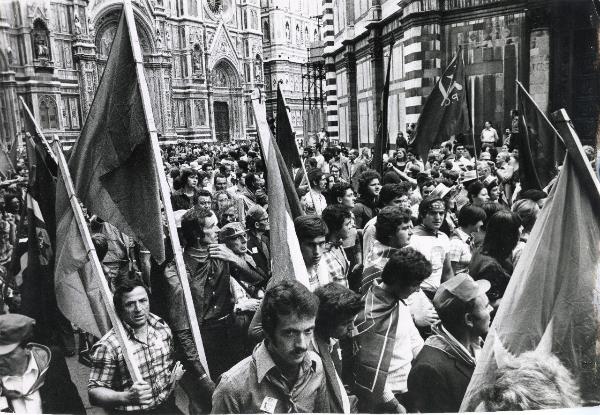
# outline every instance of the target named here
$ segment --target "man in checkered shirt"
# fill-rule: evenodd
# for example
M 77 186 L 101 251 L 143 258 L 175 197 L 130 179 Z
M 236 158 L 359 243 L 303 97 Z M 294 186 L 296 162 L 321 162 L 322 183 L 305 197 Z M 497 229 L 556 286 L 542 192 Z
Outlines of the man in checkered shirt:
M 352 213 L 349 207 L 339 204 L 326 206 L 322 214 L 322 218 L 328 228 L 327 241 L 321 261 L 325 263 L 329 274 L 329 280 L 348 287 L 348 282 L 349 262 L 341 243 L 352 233 L 356 236 L 356 232 Z
M 127 368 L 121 347 L 117 339 L 114 328 L 105 334 L 99 342 L 95 344 L 91 352 L 92 368 L 88 384 L 89 399 L 92 404 L 108 409 L 125 412 L 164 413 L 177 414 L 181 413 L 175 405 L 173 390 L 176 376 L 171 376 L 175 366 L 173 358 L 173 341 L 171 331 L 164 321 L 149 312 L 149 303 L 147 291 L 140 281 L 126 280 L 117 286 L 114 295 L 115 309 L 122 321 L 127 335 L 127 341 L 131 344 L 136 362 L 139 366 L 143 381 L 134 383 Z

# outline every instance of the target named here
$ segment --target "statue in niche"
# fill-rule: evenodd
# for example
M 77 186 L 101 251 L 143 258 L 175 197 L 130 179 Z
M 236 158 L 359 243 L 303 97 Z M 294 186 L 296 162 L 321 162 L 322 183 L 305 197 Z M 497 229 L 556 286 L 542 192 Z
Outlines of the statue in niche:
M 80 35 L 82 32 L 82 26 L 79 18 L 77 14 L 75 14 L 74 19 L 74 30 L 76 35 Z
M 169 50 L 172 49 L 171 38 L 170 31 L 167 27 L 167 29 L 165 32 L 165 39 L 166 45 Z
M 255 77 L 256 82 L 261 82 L 262 80 L 262 61 L 259 55 L 257 55 L 256 58 L 254 65 L 254 69 Z
M 89 36 L 94 36 L 95 34 L 95 28 L 91 19 L 91 18 L 88 17 L 87 21 L 88 25 L 88 33 L 91 35 Z
M 9 65 L 13 63 L 13 52 L 11 47 L 8 47 L 6 51 L 7 56 L 7 60 Z
M 39 33 L 34 34 L 35 54 L 36 59 L 49 59 L 47 40 L 45 36 Z
M 34 46 L 35 59 L 50 59 L 49 40 L 49 32 L 45 23 L 42 20 L 38 19 L 34 22 L 32 34 Z
M 228 87 L 227 76 L 223 69 L 220 68 L 214 71 L 213 82 L 216 87 Z
M 99 46 L 99 53 L 101 57 L 107 58 L 110 51 L 111 44 L 115 34 L 116 29 L 116 25 L 113 24 L 106 28 L 102 34 L 100 39 Z
M 201 74 L 202 72 L 202 51 L 200 45 L 196 43 L 193 47 L 191 55 L 192 59 L 192 63 L 193 73 L 196 74 Z

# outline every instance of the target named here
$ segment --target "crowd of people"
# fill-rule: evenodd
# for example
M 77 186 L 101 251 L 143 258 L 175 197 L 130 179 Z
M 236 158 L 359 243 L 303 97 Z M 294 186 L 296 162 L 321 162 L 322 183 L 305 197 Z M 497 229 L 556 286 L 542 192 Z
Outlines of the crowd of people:
M 198 353 L 187 314 L 185 298 L 172 253 L 159 265 L 138 242 L 95 215 L 88 218 L 92 239 L 114 297 L 114 305 L 137 360 L 143 381 L 133 381 L 114 328 L 98 340 L 87 334 L 80 335 L 80 360 L 91 367 L 88 388 L 90 403 L 115 412 L 178 413 L 174 390 L 181 386 L 188 399 L 187 413 L 280 413 L 285 412 L 348 413 L 458 412 L 491 322 L 550 189 L 522 191 L 519 184 L 519 154 L 509 140 L 501 141 L 495 132 L 482 134 L 483 148 L 476 151 L 452 138 L 433 150 L 425 161 L 404 141 L 384 156 L 383 166 L 374 166 L 370 148 L 348 148 L 322 134 L 299 150 L 304 167 L 293 170 L 293 179 L 304 214 L 295 218 L 294 227 L 309 279 L 307 287 L 294 278 L 272 279 L 273 248 L 270 243 L 269 206 L 265 166 L 258 143 L 208 144 L 178 143 L 161 149 L 195 312 L 200 328 L 204 357 Z M 499 371 L 495 384 L 480 391 L 480 409 L 494 411 L 583 406 L 575 381 L 555 356 L 533 352 L 524 354 Z M 44 388 L 34 387 L 49 359 L 46 347 L 31 343 L 34 321 L 18 314 L 18 304 L 11 305 L 12 314 L 0 315 L 0 363 L 19 357 L 19 365 L 0 364 L 3 389 L 16 377 L 8 402 L 12 409 L 47 411 Z M 2 207 L 0 265 L 15 243 L 22 195 L 13 186 Z M 79 413 L 84 409 L 75 397 L 56 412 Z M 61 344 L 66 354 L 73 354 L 74 341 Z

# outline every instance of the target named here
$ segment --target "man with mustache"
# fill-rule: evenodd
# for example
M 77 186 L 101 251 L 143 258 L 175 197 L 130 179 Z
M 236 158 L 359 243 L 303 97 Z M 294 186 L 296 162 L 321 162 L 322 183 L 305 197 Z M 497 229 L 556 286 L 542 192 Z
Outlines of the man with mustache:
M 312 340 L 319 300 L 305 286 L 290 278 L 275 284 L 266 292 L 262 307 L 262 322 L 265 338 L 254 350 L 253 354 L 240 362 L 231 369 L 223 374 L 213 396 L 213 413 L 281 413 L 300 412 L 321 413 L 330 412 L 329 401 L 322 362 L 318 355 L 309 349 Z

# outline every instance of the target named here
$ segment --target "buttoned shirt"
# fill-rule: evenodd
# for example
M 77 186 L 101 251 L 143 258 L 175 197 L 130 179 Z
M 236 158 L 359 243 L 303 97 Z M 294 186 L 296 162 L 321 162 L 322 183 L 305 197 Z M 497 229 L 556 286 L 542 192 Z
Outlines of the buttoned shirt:
M 328 412 L 327 394 L 324 370 L 321 360 L 317 354 L 312 351 L 307 352 L 300 366 L 296 382 L 290 387 L 289 382 L 275 363 L 263 341 L 255 349 L 252 356 L 246 358 L 222 375 L 221 379 L 213 395 L 213 413 L 295 413 L 306 412 L 311 413 Z
M 455 273 L 468 272 L 468 267 L 472 256 L 470 244 L 472 238 L 459 228 L 456 228 L 450 238 L 448 256 L 451 262 L 456 263 Z
M 171 374 L 174 364 L 173 357 L 173 343 L 171 330 L 163 320 L 150 313 L 148 320 L 147 329 L 147 341 L 137 338 L 132 328 L 124 323 L 124 327 L 135 358 L 138 363 L 143 380 L 150 385 L 152 392 L 152 399 L 150 404 L 120 406 L 114 409 L 129 411 L 133 411 L 151 409 L 165 402 L 171 393 Z M 88 390 L 98 387 L 103 387 L 118 391 L 124 391 L 129 389 L 133 383 L 126 365 L 122 350 L 114 330 L 112 328 L 101 340 L 94 345 L 91 354 L 92 367 L 88 384 Z
M 329 273 L 329 280 L 340 284 L 348 288 L 348 281 L 347 279 L 349 267 L 349 263 L 344 250 L 340 244 L 335 244 L 330 242 L 326 244 L 321 261 L 324 262 Z
M 32 393 L 28 394 L 32 387 L 38 379 L 39 374 L 39 370 L 34 357 L 30 355 L 28 365 L 22 376 L 4 376 L 1 378 L 3 387 L 8 390 L 17 392 L 23 396 L 10 400 L 14 413 L 30 413 L 37 414 L 42 413 L 42 401 L 39 389 Z

